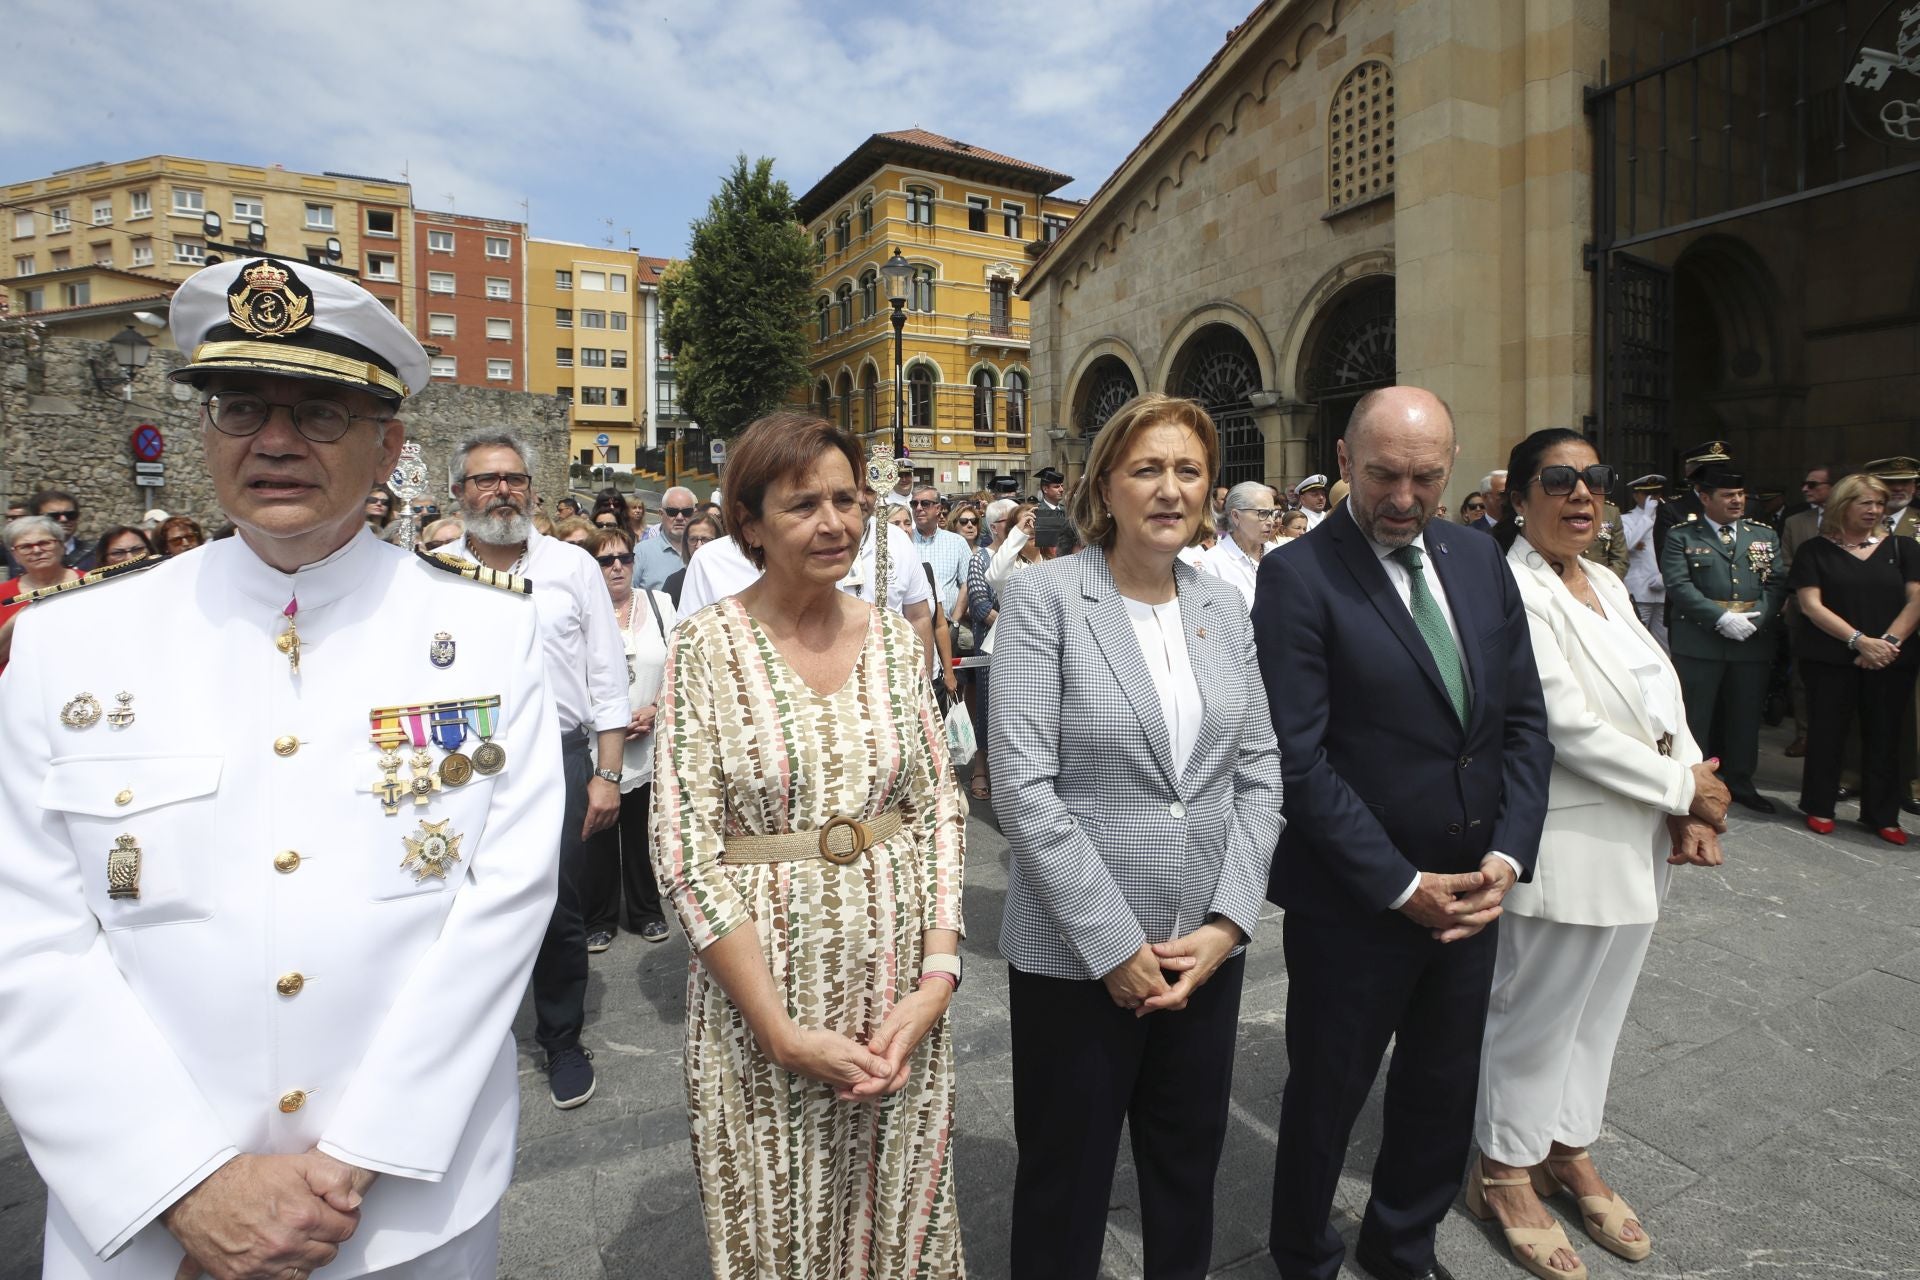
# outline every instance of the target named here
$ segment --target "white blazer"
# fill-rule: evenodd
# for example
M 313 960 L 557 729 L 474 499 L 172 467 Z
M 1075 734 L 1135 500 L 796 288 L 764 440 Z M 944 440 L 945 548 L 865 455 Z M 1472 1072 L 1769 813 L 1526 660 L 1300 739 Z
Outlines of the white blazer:
M 1523 537 L 1507 553 L 1527 614 L 1554 749 L 1547 817 L 1533 880 L 1513 886 L 1503 902 L 1507 912 L 1566 923 L 1605 926 L 1655 922 L 1669 871 L 1666 815 L 1687 813 L 1695 794 L 1691 767 L 1703 757 L 1683 723 L 1675 728 L 1671 757 L 1662 755 L 1635 676 L 1615 652 L 1606 622 L 1573 597 L 1551 568 Z M 1659 660 L 1680 705 L 1678 680 L 1667 656 L 1639 622 L 1624 584 L 1610 570 L 1589 561 L 1583 567 L 1608 613 L 1623 620 Z

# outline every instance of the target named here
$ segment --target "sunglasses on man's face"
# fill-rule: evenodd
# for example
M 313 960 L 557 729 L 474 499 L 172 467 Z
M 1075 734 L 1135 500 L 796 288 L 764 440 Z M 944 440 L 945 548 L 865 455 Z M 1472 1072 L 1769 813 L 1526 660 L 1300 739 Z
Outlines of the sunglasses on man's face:
M 1485 503 L 1474 502 L 1465 504 L 1464 510 L 1468 512 L 1480 512 L 1485 510 Z
M 697 508 L 692 506 L 681 507 L 668 505 L 661 508 L 663 516 L 669 518 L 683 518 L 690 517 L 696 512 Z
M 618 521 L 610 518 L 605 520 L 596 519 L 594 523 L 597 528 L 614 528 L 618 527 Z
M 1590 496 L 1604 496 L 1610 492 L 1614 482 L 1615 472 L 1613 467 L 1597 463 L 1582 469 L 1561 465 L 1542 467 L 1537 477 L 1543 493 L 1549 496 L 1566 496 L 1572 493 L 1577 482 L 1584 482 Z
M 595 556 L 595 560 L 603 569 L 610 568 L 616 565 L 625 566 L 631 566 L 635 560 L 635 553 L 628 552 L 616 554 Z

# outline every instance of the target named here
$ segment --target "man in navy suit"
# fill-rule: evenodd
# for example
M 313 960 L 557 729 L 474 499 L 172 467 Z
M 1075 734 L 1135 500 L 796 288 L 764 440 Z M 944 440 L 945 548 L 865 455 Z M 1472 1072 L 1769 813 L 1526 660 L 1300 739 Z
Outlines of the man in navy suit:
M 1447 485 L 1456 449 L 1450 412 L 1436 396 L 1414 387 L 1384 387 L 1359 401 L 1338 451 L 1350 498 L 1310 533 L 1262 560 L 1252 614 L 1258 654 L 1282 755 L 1288 823 L 1275 857 L 1267 896 L 1285 909 L 1284 951 L 1289 973 L 1287 1039 L 1290 1067 L 1279 1124 L 1270 1248 L 1283 1280 L 1333 1280 L 1344 1250 L 1328 1219 L 1350 1132 L 1391 1038 L 1396 1046 L 1386 1085 L 1383 1138 L 1355 1254 L 1359 1266 L 1381 1280 L 1448 1279 L 1434 1257 L 1434 1231 L 1457 1193 L 1467 1159 L 1500 902 L 1516 879 L 1530 877 L 1545 813 L 1552 750 L 1522 602 L 1496 541 L 1431 518 Z

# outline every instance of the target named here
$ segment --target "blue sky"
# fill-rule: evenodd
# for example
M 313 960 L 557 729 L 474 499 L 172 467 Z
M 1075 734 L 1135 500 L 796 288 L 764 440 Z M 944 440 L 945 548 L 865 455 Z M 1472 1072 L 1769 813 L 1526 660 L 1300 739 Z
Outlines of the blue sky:
M 675 257 L 735 153 L 770 156 L 797 196 L 870 133 L 915 125 L 1076 175 L 1065 195 L 1090 196 L 1252 7 L 1252 0 L 904 0 L 879 6 L 784 0 L 657 3 L 652 0 L 343 0 L 329 5 L 215 1 L 184 6 L 128 0 L 8 0 L 0 40 L 9 82 L 0 97 L 0 182 L 32 179 L 70 165 L 161 153 L 411 179 L 417 206 L 528 220 L 535 236 L 632 245 L 645 253 Z

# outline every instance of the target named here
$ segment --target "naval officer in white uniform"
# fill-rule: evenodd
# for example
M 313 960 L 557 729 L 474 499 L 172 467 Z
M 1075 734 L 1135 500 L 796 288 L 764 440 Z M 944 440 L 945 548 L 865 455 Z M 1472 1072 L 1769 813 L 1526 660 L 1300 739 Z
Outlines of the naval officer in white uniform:
M 53 596 L 22 617 L 0 693 L 0 850 L 0 1098 L 49 1188 L 46 1277 L 292 1277 L 483 1278 L 495 1274 L 500 1199 L 511 1178 L 519 1097 L 510 1025 L 555 896 L 561 765 L 531 599 L 503 575 L 459 575 L 371 537 L 360 512 L 366 493 L 389 476 L 404 444 L 398 404 L 428 377 L 426 353 L 377 299 L 337 274 L 255 258 L 206 268 L 181 285 L 171 306 L 174 337 L 191 362 L 171 375 L 203 393 L 203 446 L 219 502 L 240 533 L 138 572 L 134 561 Z

